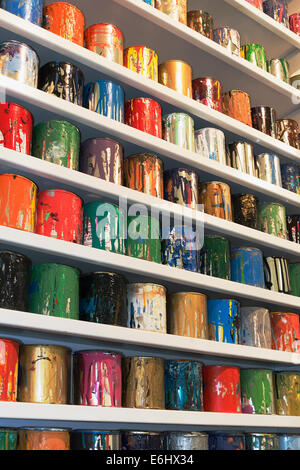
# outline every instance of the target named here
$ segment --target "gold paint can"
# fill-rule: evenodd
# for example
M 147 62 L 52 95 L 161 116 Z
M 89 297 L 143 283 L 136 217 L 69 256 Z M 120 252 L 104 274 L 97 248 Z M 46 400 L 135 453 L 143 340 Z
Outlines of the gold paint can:
M 192 99 L 192 69 L 190 65 L 185 62 L 181 60 L 169 60 L 158 65 L 158 82 Z
M 231 193 L 229 185 L 225 183 L 216 181 L 209 182 L 205 182 L 200 184 L 199 189 L 199 204 L 204 204 L 204 212 L 211 215 L 227 220 L 232 221 Z
M 187 23 L 187 0 L 155 0 L 155 8 L 171 17 L 171 18 L 180 22 L 186 25 Z
M 300 416 L 300 373 L 294 372 L 275 372 L 275 389 L 276 411 L 277 415 L 296 416 Z
M 208 339 L 208 329 L 207 306 L 207 296 L 203 294 L 194 292 L 177 292 L 169 295 L 167 299 L 168 327 L 168 333 L 183 336 L 204 339 Z

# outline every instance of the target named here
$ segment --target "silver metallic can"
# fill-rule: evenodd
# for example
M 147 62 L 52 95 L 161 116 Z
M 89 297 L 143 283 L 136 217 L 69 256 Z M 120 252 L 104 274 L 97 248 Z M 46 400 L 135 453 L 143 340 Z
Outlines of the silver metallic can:
M 179 432 L 173 431 L 175 432 L 170 431 L 165 434 L 164 445 L 165 450 L 209 450 L 208 441 L 208 434 L 200 432 Z
M 254 149 L 252 145 L 246 142 L 234 142 L 229 144 L 228 145 L 228 164 L 234 168 L 241 171 L 251 175 L 252 176 L 257 176 L 257 171 L 255 162 Z
M 36 52 L 31 47 L 24 43 L 18 41 L 12 40 L 10 41 L 0 43 L 0 74 L 1 74 L 14 79 L 21 83 L 32 87 L 37 88 L 38 82 L 39 58 Z
M 241 307 L 240 315 L 241 323 L 241 344 L 249 346 L 272 349 L 272 334 L 270 314 L 269 310 L 262 307 Z
M 270 154 L 264 153 L 256 156 L 257 176 L 261 179 L 269 183 L 282 187 L 282 180 L 281 175 L 280 160 L 278 156 Z
M 297 89 L 300 90 L 300 74 L 296 74 L 291 77 L 289 82 L 291 86 L 292 86 Z
M 267 61 L 267 68 L 268 72 L 287 83 L 290 83 L 289 64 L 286 59 L 282 58 L 273 58 Z
M 194 142 L 194 121 L 192 117 L 187 114 L 183 113 L 174 113 L 163 116 L 162 121 L 162 135 L 163 139 L 169 142 L 191 151 L 194 152 L 195 147 Z
M 213 30 L 213 40 L 225 48 L 230 52 L 235 55 L 240 56 L 240 35 L 238 31 L 234 29 L 227 27 L 222 27 Z
M 199 154 L 204 157 L 217 161 L 225 166 L 227 163 L 226 155 L 225 134 L 221 130 L 213 128 L 204 128 L 195 131 L 195 152 Z

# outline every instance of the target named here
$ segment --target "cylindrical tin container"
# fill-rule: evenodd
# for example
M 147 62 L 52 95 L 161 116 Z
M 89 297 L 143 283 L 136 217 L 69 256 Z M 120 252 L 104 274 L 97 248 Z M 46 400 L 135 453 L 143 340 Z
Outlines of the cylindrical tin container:
M 272 349 L 276 350 L 292 352 L 300 352 L 300 333 L 299 314 L 294 313 L 278 312 L 271 312 L 272 336 Z
M 219 27 L 221 28 L 214 29 L 213 32 L 213 41 L 217 43 L 225 48 L 230 52 L 235 55 L 240 56 L 240 35 L 238 31 L 234 29 L 227 27 Z
M 234 344 L 240 344 L 240 304 L 238 301 L 231 299 L 210 299 L 207 301 L 208 321 L 208 339 L 215 341 Z
M 156 197 L 163 199 L 163 161 L 155 155 L 150 153 L 141 153 L 139 154 L 131 155 L 125 158 L 123 164 L 123 168 L 124 186 L 150 195 Z
M 80 276 L 80 304 L 79 319 L 85 321 L 127 327 L 126 300 L 126 288 L 127 280 L 120 274 L 105 272 L 94 272 Z
M 0 451 L 5 450 L 17 450 L 18 429 L 16 428 L 0 428 Z
M 242 413 L 257 414 L 264 414 L 266 415 L 275 414 L 275 409 L 273 377 L 273 371 L 271 370 L 248 368 L 250 369 L 240 369 L 241 396 L 242 404 Z
M 218 450 L 222 451 L 227 450 L 232 451 L 241 450 L 245 450 L 245 435 L 241 433 L 229 432 L 213 432 L 215 433 L 209 432 L 209 450 Z
M 197 78 L 192 81 L 193 99 L 200 103 L 201 103 L 217 111 L 222 112 L 222 89 L 221 84 L 218 80 L 208 77 L 203 78 Z
M 123 146 L 118 142 L 108 137 L 100 138 L 93 138 L 85 140 L 81 145 L 80 152 L 80 163 L 79 167 L 81 172 L 94 176 L 101 179 L 121 185 L 123 184 Z
M 0 43 L 0 74 L 16 80 L 17 81 L 23 84 L 36 88 L 38 84 L 39 64 L 39 58 L 36 52 L 27 44 L 13 40 Z
M 273 18 L 273 19 L 281 24 L 286 27 L 289 28 L 288 5 L 288 4 L 287 0 L 264 0 L 263 3 L 263 9 L 264 13 Z
M 81 405 L 94 406 L 121 407 L 122 391 L 122 381 L 121 354 L 112 352 L 107 352 L 90 350 L 88 351 L 78 351 L 73 354 L 73 404 Z
M 257 229 L 257 211 L 258 199 L 252 194 L 238 194 L 232 195 L 233 213 L 233 218 L 234 222 L 251 228 Z
M 2 338 L 1 336 L 0 341 L 0 401 L 9 401 L 16 402 L 17 396 L 18 373 L 19 359 L 20 354 L 19 350 L 20 348 L 20 344 L 18 341 L 7 338 Z
M 260 202 L 258 205 L 257 229 L 270 234 L 276 236 L 280 238 L 287 239 L 286 214 L 286 210 L 284 205 L 278 203 L 274 203 Z
M 195 130 L 194 134 L 195 136 L 195 152 L 202 156 L 210 159 L 215 160 L 224 165 L 228 164 L 227 163 L 226 151 L 225 136 L 224 132 L 218 129 L 212 128 L 205 128 L 203 129 Z
M 274 138 L 277 136 L 276 131 L 276 113 L 275 109 L 270 107 L 264 106 L 259 106 L 255 107 L 251 108 L 252 123 L 252 127 Z
M 22 176 L 13 174 L 0 174 L 0 225 L 6 226 L 30 232 L 35 232 L 36 222 L 36 213 L 37 185 L 32 181 Z
M 291 289 L 289 273 L 289 263 L 287 259 L 282 257 L 264 257 L 265 273 L 265 282 L 266 288 L 274 291 L 289 294 L 291 293 Z
M 213 19 L 212 15 L 202 10 L 192 10 L 187 12 L 187 26 L 203 35 L 204 36 L 212 40 L 213 38 Z
M 42 191 L 38 195 L 36 233 L 46 236 L 67 241 L 74 243 L 81 244 L 82 240 L 82 212 L 83 202 L 81 198 L 75 194 L 71 192 L 59 189 L 51 189 Z
M 223 113 L 239 121 L 252 127 L 251 107 L 249 94 L 243 91 L 237 90 L 232 90 L 222 94 L 222 105 Z
M 94 451 L 109 450 L 121 450 L 121 436 L 120 431 L 113 431 L 91 430 L 83 430 L 78 429 L 70 431 L 70 450 L 90 450 Z
M 122 407 L 131 408 L 140 408 L 161 409 L 165 409 L 164 363 L 163 359 L 155 357 L 127 357 L 123 359 L 122 369 L 123 389 Z
M 125 103 L 124 122 L 128 125 L 137 129 L 155 136 L 155 137 L 162 138 L 162 124 L 161 109 L 161 105 L 152 99 L 144 97 L 139 98 L 135 98 L 131 99 Z
M 52 120 L 45 122 L 41 122 L 34 127 L 33 132 L 32 155 L 38 158 L 75 170 L 79 170 L 79 154 L 81 134 L 79 129 L 69 122 L 61 120 Z
M 155 5 L 155 0 L 143 0 L 145 3 L 154 7 Z
M 278 435 L 279 439 L 280 450 L 300 450 L 300 435 L 298 434 L 280 434 Z
M 51 428 L 21 428 L 18 433 L 18 450 L 25 451 L 48 451 L 52 450 L 56 451 L 60 450 L 65 451 L 70 451 L 70 437 L 69 430 L 65 429 Z
M 275 390 L 276 412 L 279 415 L 296 416 L 300 416 L 300 396 L 299 392 L 300 384 L 300 373 L 296 372 L 274 372 L 275 382 Z
M 31 154 L 32 137 L 33 117 L 31 113 L 25 108 L 17 104 L 9 102 L 0 103 L 0 145 L 13 150 L 27 154 Z
M 202 363 L 198 361 L 180 360 L 165 360 L 165 399 L 166 409 L 192 411 L 203 411 L 203 396 L 202 373 Z
M 83 13 L 74 5 L 66 2 L 56 2 L 45 6 L 43 10 L 43 27 L 55 34 L 56 34 L 81 46 L 84 46 L 84 25 L 85 21 Z
M 231 280 L 233 281 L 255 286 L 265 288 L 264 272 L 263 257 L 262 251 L 256 248 L 250 247 L 232 248 L 231 255 Z
M 289 16 L 289 29 L 295 33 L 296 35 L 300 36 L 300 13 L 295 13 Z
M 267 61 L 267 69 L 269 73 L 289 84 L 290 82 L 289 64 L 287 60 L 283 58 L 273 58 Z
M 0 251 L 0 308 L 12 309 L 13 310 L 28 311 L 28 289 L 30 277 L 31 260 L 26 256 L 19 253 L 8 251 Z
M 229 240 L 223 237 L 216 235 L 209 235 L 204 237 L 204 243 L 201 249 L 200 254 L 200 272 L 203 274 L 225 279 L 229 280 L 231 279 L 230 266 L 230 244 Z
M 281 167 L 282 187 L 292 192 L 296 193 L 300 195 L 300 169 L 298 164 L 289 163 L 287 164 L 282 164 Z
M 97 81 L 88 83 L 84 86 L 83 93 L 83 106 L 88 109 L 105 116 L 113 120 L 124 123 L 124 91 L 121 86 L 114 82 L 106 80 L 97 80 Z
M 157 82 L 158 80 L 158 58 L 157 53 L 153 50 L 145 46 L 130 46 L 124 50 L 123 59 L 123 66 L 145 77 L 153 80 Z
M 187 23 L 187 0 L 155 0 L 155 8 L 171 17 L 174 20 L 176 20 L 186 25 Z
M 280 162 L 279 156 L 270 154 L 264 153 L 256 156 L 256 162 L 258 177 L 263 180 L 267 182 L 281 187 L 282 185 Z
M 272 349 L 272 335 L 270 313 L 266 308 L 253 306 L 255 307 L 241 307 L 241 344 L 249 346 Z
M 84 40 L 86 48 L 111 61 L 123 65 L 123 34 L 115 25 L 107 23 L 100 23 L 88 27 L 84 32 Z
M 262 11 L 263 11 L 263 0 L 246 0 L 248 3 Z
M 261 45 L 259 44 L 251 43 L 249 44 L 241 45 L 240 52 L 241 57 L 250 62 L 254 64 L 258 67 L 263 69 L 263 70 L 267 71 L 267 61 L 265 48 Z
M 297 74 L 293 75 L 290 79 L 290 85 L 299 90 L 300 88 L 300 74 Z
M 159 219 L 155 217 L 140 215 L 136 216 L 127 216 L 127 237 L 125 242 L 126 248 L 126 255 L 150 261 L 161 264 L 161 246 L 160 223 Z
M 192 67 L 184 61 L 180 60 L 169 60 L 158 65 L 158 82 L 192 99 Z
M 207 296 L 203 294 L 194 292 L 178 292 L 170 294 L 167 298 L 167 325 L 168 333 L 171 334 L 188 337 L 204 339 L 208 339 L 207 299 Z
M 296 243 L 300 243 L 300 215 L 288 215 L 287 218 L 287 234 L 288 240 L 289 240 Z
M 37 344 L 31 345 L 26 344 L 20 346 L 19 363 L 19 370 L 20 378 L 18 384 L 18 401 L 36 403 L 61 404 L 70 404 L 70 387 L 71 371 L 70 367 L 71 357 L 71 350 L 65 347 L 56 345 Z
M 54 263 L 45 263 L 32 266 L 30 283 L 28 295 L 29 299 L 29 310 L 30 312 L 44 315 L 74 319 L 79 319 L 79 270 L 73 267 Z
M 283 120 L 278 120 L 276 121 L 276 125 L 277 139 L 297 149 L 300 149 L 300 146 L 298 137 L 299 131 L 299 127 L 297 121 L 296 121 L 292 119 L 281 119 Z
M 141 431 L 123 431 L 121 435 L 122 441 L 122 450 L 132 450 L 130 451 L 139 450 L 164 450 L 163 444 L 164 438 L 164 434 L 160 432 L 146 431 L 147 432 Z
M 278 434 L 255 433 L 245 433 L 246 450 L 250 451 L 254 451 L 256 450 L 260 451 L 267 450 L 267 451 L 274 450 L 280 450 L 279 439 Z
M 166 295 L 166 288 L 161 285 L 150 283 L 129 283 L 127 286 L 127 327 L 136 329 L 166 333 L 167 329 Z
M 39 73 L 38 88 L 47 93 L 53 94 L 60 98 L 78 105 L 82 107 L 83 99 L 84 76 L 80 69 L 76 66 L 68 62 L 61 62 L 57 61 L 55 62 L 48 62 L 40 68 Z
M 39 26 L 42 26 L 43 12 L 43 8 L 44 0 L 1 0 L 1 8 L 9 12 L 30 22 Z
M 192 117 L 184 113 L 173 113 L 163 116 L 162 121 L 162 138 L 169 142 L 177 145 L 193 152 L 195 148 L 194 135 L 194 121 Z
M 167 431 L 165 435 L 164 444 L 164 449 L 169 450 L 182 450 L 186 451 L 195 450 L 208 450 L 208 434 L 201 432 L 192 432 L 194 431 L 189 432 L 187 431 L 185 432 Z
M 191 226 L 186 225 L 179 225 L 162 227 L 162 264 L 166 264 L 170 266 L 188 270 L 194 272 L 200 272 L 200 257 L 201 235 L 198 237 L 197 231 Z
M 227 147 L 228 151 L 228 162 L 230 166 L 238 170 L 249 174 L 252 176 L 256 176 L 257 172 L 256 168 L 254 152 L 254 146 L 246 142 L 240 141 L 236 142 L 229 143 Z
M 208 182 L 200 183 L 199 188 L 199 203 L 204 205 L 204 212 L 211 215 L 227 220 L 232 221 L 231 197 L 231 193 L 229 185 L 225 183 L 217 181 Z
M 238 367 L 226 366 L 219 366 L 211 365 L 209 366 L 203 366 L 203 397 L 204 411 L 212 412 L 241 413 L 240 375 L 240 370 Z
M 298 296 L 300 296 L 300 285 L 299 281 L 300 277 L 300 263 L 291 263 L 293 264 L 289 264 L 289 270 L 291 289 L 291 295 Z
M 165 170 L 163 174 L 164 190 L 164 199 L 174 203 L 189 207 L 195 210 L 197 209 L 198 202 L 198 177 L 196 172 L 192 170 L 183 168 L 172 168 L 174 169 Z
M 126 254 L 125 241 L 125 219 L 124 210 L 117 205 L 116 204 L 99 201 L 85 204 L 83 211 L 83 245 L 92 247 L 122 254 Z

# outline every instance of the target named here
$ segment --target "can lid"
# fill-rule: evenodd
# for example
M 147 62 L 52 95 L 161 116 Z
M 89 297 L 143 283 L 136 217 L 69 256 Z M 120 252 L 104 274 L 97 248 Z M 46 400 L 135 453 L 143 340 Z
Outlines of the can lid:
M 93 349 L 89 350 L 79 350 L 74 352 L 72 356 L 79 355 L 82 353 L 92 353 L 90 354 L 100 353 L 106 355 L 118 355 L 122 357 L 122 353 L 115 351 L 103 351 L 99 349 L 95 350 L 96 349 Z
M 82 12 L 79 8 L 72 4 L 68 2 L 60 1 L 56 2 L 54 2 L 44 6 L 44 9 L 48 9 L 47 8 L 63 4 L 68 6 L 75 10 L 76 10 L 84 17 L 83 13 Z
M 70 428 L 59 428 L 35 427 L 22 427 L 17 429 L 24 431 L 54 431 L 69 432 L 70 430 Z

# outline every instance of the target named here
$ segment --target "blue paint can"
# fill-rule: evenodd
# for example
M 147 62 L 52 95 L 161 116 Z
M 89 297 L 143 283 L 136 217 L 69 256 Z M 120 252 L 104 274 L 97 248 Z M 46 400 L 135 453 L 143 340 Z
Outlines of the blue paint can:
M 245 450 L 245 435 L 241 433 L 221 432 L 217 432 L 215 433 L 209 433 L 209 450 Z
M 84 86 L 83 95 L 83 106 L 88 109 L 112 119 L 124 123 L 124 91 L 121 86 L 111 81 L 105 80 L 97 80 L 97 81 L 88 83 Z
M 162 227 L 162 264 L 166 264 L 170 266 L 188 270 L 194 272 L 200 272 L 200 249 L 198 249 L 197 238 L 197 233 L 192 227 L 179 225 L 178 226 Z
M 121 446 L 121 437 L 119 431 L 110 431 L 88 430 L 72 430 L 70 433 L 70 450 L 91 450 L 95 451 L 104 450 L 120 450 Z
M 39 26 L 43 25 L 42 24 L 43 12 L 43 8 L 44 0 L 1 0 L 1 8 L 13 14 L 26 20 Z
M 165 399 L 166 409 L 196 411 L 203 411 L 203 396 L 202 373 L 202 363 L 198 361 L 178 360 L 165 360 Z
M 256 248 L 248 247 L 243 247 L 237 248 L 231 250 L 231 280 L 233 281 L 255 286 L 265 288 L 264 270 L 263 255 L 262 251 Z
M 290 163 L 288 164 L 283 164 L 281 165 L 281 169 L 282 187 L 290 191 L 295 193 L 300 194 L 300 174 L 299 165 Z
M 279 442 L 280 450 L 300 450 L 300 435 L 283 434 L 279 434 L 278 436 L 279 438 Z
M 208 319 L 208 323 L 209 339 L 212 340 L 227 343 L 240 344 L 240 304 L 238 301 L 231 299 L 213 299 L 207 301 Z
M 287 0 L 264 0 L 263 3 L 263 12 L 284 26 L 288 28 L 289 28 L 288 2 Z
M 145 3 L 154 7 L 155 7 L 155 0 L 143 0 Z

